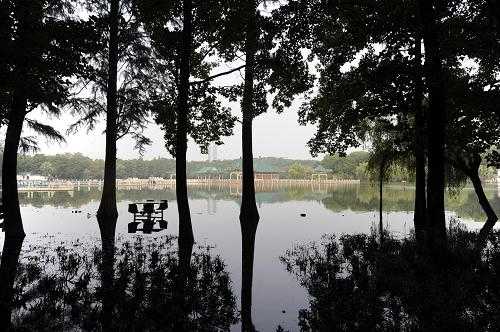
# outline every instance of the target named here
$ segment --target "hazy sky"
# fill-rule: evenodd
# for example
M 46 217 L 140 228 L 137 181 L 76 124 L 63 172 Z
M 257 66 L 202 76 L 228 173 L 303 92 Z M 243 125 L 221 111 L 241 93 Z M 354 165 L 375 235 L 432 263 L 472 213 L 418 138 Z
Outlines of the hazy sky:
M 298 118 L 297 111 L 302 102 L 302 98 L 297 98 L 290 109 L 279 115 L 272 108 L 266 113 L 259 116 L 253 122 L 254 157 L 265 156 L 285 157 L 296 159 L 308 159 L 312 158 L 306 145 L 307 141 L 312 137 L 315 131 L 315 127 L 311 125 L 301 126 L 297 123 Z M 104 117 L 95 130 L 89 133 L 84 130 L 72 135 L 66 135 L 66 143 L 47 143 L 44 138 L 40 138 L 39 145 L 41 149 L 39 153 L 52 154 L 71 152 L 79 152 L 92 158 L 104 158 L 105 148 L 105 137 L 103 133 L 105 126 Z M 233 159 L 241 157 L 241 123 L 237 122 L 235 127 L 233 136 L 224 138 L 224 145 L 217 147 L 218 159 Z M 143 158 L 149 159 L 157 157 L 171 157 L 164 147 L 162 130 L 152 121 L 148 126 L 146 134 L 154 142 L 147 148 Z M 50 124 L 63 133 L 65 133 L 69 125 L 76 120 L 66 112 L 58 119 L 53 118 L 49 119 L 44 115 L 36 111 L 28 116 L 44 123 Z M 134 141 L 127 136 L 118 141 L 118 158 L 128 159 L 139 157 L 139 153 L 134 149 Z M 227 85 L 241 82 L 244 76 L 244 70 L 215 79 L 213 85 Z M 208 156 L 200 154 L 200 149 L 191 141 L 189 145 L 187 156 L 188 160 L 206 160 Z M 214 74 L 236 67 L 241 64 L 223 65 L 213 70 Z M 240 107 L 239 103 L 230 103 L 231 111 L 241 119 Z M 30 135 L 30 132 L 23 132 L 23 135 Z
M 300 126 L 297 122 L 297 109 L 299 102 L 297 102 L 285 113 L 277 114 L 272 110 L 260 116 L 254 120 L 254 156 L 272 156 L 302 159 L 311 159 L 306 143 L 312 136 L 315 130 L 314 126 Z M 83 130 L 75 135 L 66 136 L 67 143 L 47 143 L 44 138 L 40 138 L 41 153 L 50 154 L 69 152 L 80 152 L 92 158 L 104 158 L 105 138 L 102 132 L 104 128 L 104 121 L 101 121 L 100 127 L 94 131 L 88 134 Z M 224 145 L 218 147 L 218 159 L 224 159 L 240 158 L 241 154 L 241 124 L 237 123 L 233 136 L 224 139 Z M 156 157 L 170 157 L 164 146 L 162 130 L 152 122 L 145 134 L 152 139 L 153 144 L 147 148 L 144 157 L 148 159 Z M 133 149 L 135 143 L 129 138 L 124 138 L 118 142 L 118 157 L 126 159 L 139 157 L 138 152 Z M 67 129 L 68 124 L 75 120 L 70 116 L 66 115 L 58 119 L 48 119 L 38 115 L 36 118 L 51 124 L 58 129 L 63 132 Z M 199 148 L 191 141 L 188 151 L 188 160 L 205 160 L 207 156 L 201 154 Z M 234 114 L 239 115 L 240 110 L 238 104 L 233 109 Z
M 291 107 L 282 114 L 278 114 L 272 109 L 256 118 L 253 123 L 253 145 L 254 157 L 264 156 L 284 157 L 294 159 L 312 159 L 306 143 L 315 134 L 315 126 L 311 125 L 302 126 L 298 124 L 297 110 L 302 102 L 302 98 L 298 97 Z M 105 126 L 104 117 L 95 130 L 89 133 L 84 130 L 72 135 L 66 135 L 66 143 L 47 143 L 43 137 L 39 140 L 40 153 L 49 154 L 55 154 L 69 152 L 73 153 L 79 152 L 92 158 L 104 158 L 105 150 L 105 137 L 103 133 Z M 171 157 L 164 147 L 163 135 L 162 131 L 155 123 L 151 122 L 145 134 L 154 142 L 146 148 L 144 158 L 149 159 L 159 157 Z M 233 159 L 241 157 L 241 123 L 237 122 L 235 127 L 233 136 L 224 138 L 224 144 L 217 148 L 218 159 Z M 66 113 L 58 119 L 48 119 L 42 114 L 30 114 L 31 118 L 50 124 L 63 133 L 65 133 L 69 125 L 76 120 L 70 115 Z M 127 159 L 140 157 L 138 151 L 134 150 L 134 141 L 127 136 L 118 141 L 118 158 Z M 229 85 L 242 82 L 244 77 L 244 69 L 228 75 L 220 77 L 213 81 L 214 85 Z M 200 154 L 200 149 L 190 140 L 187 155 L 187 160 L 206 160 L 208 156 Z M 240 66 L 243 62 L 228 64 L 220 62 L 220 67 L 213 69 L 212 75 Z M 239 103 L 230 103 L 232 112 L 241 119 L 240 107 Z M 355 59 L 340 70 L 347 70 L 349 66 L 358 64 L 361 53 Z M 311 73 L 316 75 L 315 62 L 307 64 Z M 303 50 L 303 57 L 307 57 L 308 51 Z M 25 131 L 22 135 L 30 135 L 31 133 Z M 321 154 L 318 158 L 322 158 Z

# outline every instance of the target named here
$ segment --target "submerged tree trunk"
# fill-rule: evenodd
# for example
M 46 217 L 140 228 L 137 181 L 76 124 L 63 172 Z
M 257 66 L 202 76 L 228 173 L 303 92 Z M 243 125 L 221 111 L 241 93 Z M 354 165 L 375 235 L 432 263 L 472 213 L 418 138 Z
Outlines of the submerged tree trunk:
M 12 106 L 8 118 L 9 121 L 6 132 L 2 166 L 2 201 L 5 214 L 4 217 L 4 230 L 7 238 L 24 238 L 25 234 L 20 211 L 17 184 L 17 157 L 23 124 L 25 118 L 27 103 L 27 98 L 22 92 L 16 91 L 13 97 Z
M 468 176 L 472 183 L 479 203 L 481 206 L 487 218 L 478 235 L 476 243 L 476 249 L 481 250 L 486 246 L 488 234 L 489 235 L 498 219 L 498 218 L 495 212 L 485 194 L 483 188 L 479 175 L 479 169 L 482 159 L 480 155 L 474 154 L 466 160 L 456 160 L 454 164 L 464 172 Z
M 446 244 L 446 224 L 444 208 L 445 180 L 444 162 L 446 119 L 446 108 L 442 66 L 439 41 L 439 30 L 437 26 L 436 19 L 435 1 L 420 1 L 420 11 L 423 27 L 423 35 L 425 50 L 425 59 L 426 81 L 428 85 L 430 98 L 428 120 L 428 169 L 427 186 L 428 234 L 428 238 L 431 251 L 436 255 L 440 255 Z
M 118 213 L 116 203 L 116 164 L 117 150 L 116 146 L 117 136 L 117 124 L 118 120 L 117 107 L 117 89 L 118 43 L 119 5 L 119 0 L 110 0 L 109 37 L 107 96 L 106 143 L 104 179 L 102 195 L 97 215 L 101 238 L 102 248 L 102 268 L 101 272 L 102 300 L 101 326 L 103 331 L 108 331 L 113 330 L 113 321 L 114 299 L 113 293 L 114 273 L 115 235 Z
M 189 328 L 189 319 L 191 311 L 190 304 L 187 298 L 188 288 L 187 290 L 190 273 L 190 267 L 191 269 L 190 261 L 193 249 L 194 242 L 187 240 L 179 240 L 178 257 L 178 268 L 177 275 L 175 280 L 176 284 L 174 296 L 176 305 L 180 308 L 178 315 L 177 314 L 173 323 L 173 327 L 175 331 L 187 331 Z
M 385 164 L 382 162 L 380 166 L 379 181 L 379 223 L 380 241 L 382 244 L 383 240 L 383 191 L 384 171 Z
M 118 214 L 116 204 L 116 160 L 117 150 L 116 146 L 117 134 L 117 77 L 118 55 L 119 0 L 110 0 L 109 37 L 108 71 L 107 86 L 107 108 L 106 131 L 106 147 L 105 160 L 104 179 L 102 195 L 99 208 L 97 213 L 100 228 L 115 228 Z
M 417 245 L 421 248 L 424 246 L 427 208 L 426 195 L 426 187 L 425 152 L 424 148 L 425 144 L 425 120 L 424 111 L 422 106 L 423 98 L 422 63 L 422 59 L 421 38 L 420 33 L 416 33 L 414 48 L 414 69 L 415 73 L 414 100 L 415 124 L 415 147 L 414 151 L 415 159 L 415 195 L 414 218 L 414 226 Z
M 12 303 L 14 294 L 13 292 L 14 282 L 16 277 L 20 254 L 24 238 L 22 237 L 6 237 L 4 241 L 1 260 L 0 271 L 0 326 L 2 327 L 2 331 L 9 331 L 11 324 Z
M 487 217 L 487 219 L 485 223 L 479 232 L 477 241 L 476 248 L 480 250 L 484 248 L 486 244 L 488 235 L 490 234 L 494 226 L 498 219 L 496 214 L 488 200 L 484 192 L 481 181 L 478 174 L 478 170 L 473 173 L 471 173 L 470 177 L 479 202 L 481 206 Z
M 251 332 L 255 331 L 252 319 L 252 301 L 253 279 L 254 255 L 255 243 L 255 239 L 257 228 L 257 223 L 241 223 L 242 245 L 242 275 L 241 298 L 241 309 L 242 331 L 247 332 Z
M 186 172 L 187 163 L 186 159 L 187 147 L 187 135 L 189 107 L 188 103 L 189 95 L 190 62 L 192 43 L 192 0 L 183 0 L 183 19 L 182 46 L 180 64 L 180 71 L 179 92 L 177 104 L 177 124 L 175 153 L 176 163 L 176 192 L 179 220 L 179 235 L 178 240 L 180 249 L 187 247 L 194 242 L 187 188 L 187 176 Z
M 486 246 L 487 239 L 498 219 L 498 218 L 493 208 L 485 195 L 479 175 L 479 169 L 482 159 L 480 155 L 476 153 L 473 153 L 465 158 L 458 156 L 449 160 L 453 165 L 453 166 L 463 171 L 472 182 L 478 201 L 487 217 L 487 219 L 480 231 L 476 243 L 476 249 L 481 250 Z
M 252 291 L 253 269 L 255 235 L 259 219 L 259 215 L 256 203 L 255 194 L 253 159 L 252 124 L 254 116 L 254 85 L 255 63 L 255 56 L 257 49 L 257 39 L 258 37 L 256 21 L 257 17 L 257 5 L 255 0 L 248 1 L 248 11 L 245 46 L 246 60 L 245 77 L 243 97 L 241 106 L 242 110 L 242 190 L 242 202 L 239 216 L 242 235 L 242 274 L 241 307 L 242 331 L 254 331 L 251 312 L 252 302 Z
M 101 272 L 102 304 L 101 323 L 102 331 L 113 331 L 113 315 L 115 298 L 114 297 L 114 273 L 115 251 L 115 230 L 107 227 L 101 231 L 101 242 L 102 246 L 101 265 Z M 113 220 L 99 220 L 99 224 L 116 225 L 116 218 Z

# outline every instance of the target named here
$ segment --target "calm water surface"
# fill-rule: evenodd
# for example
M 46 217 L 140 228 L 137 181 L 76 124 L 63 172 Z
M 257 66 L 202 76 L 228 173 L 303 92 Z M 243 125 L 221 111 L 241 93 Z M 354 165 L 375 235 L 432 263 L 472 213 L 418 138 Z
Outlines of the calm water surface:
M 285 330 L 296 331 L 298 310 L 308 306 L 307 294 L 284 268 L 278 258 L 295 244 L 320 240 L 323 234 L 366 233 L 378 223 L 378 199 L 377 188 L 367 184 L 353 185 L 296 187 L 288 188 L 257 188 L 257 201 L 261 218 L 256 235 L 253 289 L 253 317 L 256 328 L 261 331 L 274 331 L 279 323 Z M 213 252 L 219 255 L 225 263 L 230 274 L 234 293 L 239 297 L 241 282 L 241 234 L 239 222 L 240 194 L 238 188 L 206 186 L 202 187 L 190 187 L 190 201 L 195 238 L 198 244 L 214 246 Z M 99 232 L 95 216 L 100 196 L 98 189 L 83 189 L 75 192 L 37 193 L 21 193 L 22 214 L 27 235 L 24 246 L 43 234 L 55 235 L 62 240 L 85 238 L 99 243 Z M 117 236 L 122 238 L 145 237 L 156 237 L 169 234 L 176 235 L 178 228 L 174 189 L 132 189 L 119 191 Z M 384 193 L 384 222 L 390 231 L 403 236 L 409 233 L 412 226 L 414 188 L 410 185 L 392 184 L 386 186 Z M 127 223 L 132 219 L 127 210 L 129 203 L 143 201 L 147 199 L 168 199 L 170 204 L 165 216 L 169 223 L 168 230 L 150 235 L 127 233 Z M 463 221 L 469 229 L 481 227 L 484 217 L 472 188 L 464 188 L 460 193 L 447 197 L 448 218 L 455 217 Z M 486 193 L 496 211 L 500 213 L 500 190 L 497 185 L 487 185 Z M 233 330 L 238 330 L 239 326 L 235 325 Z

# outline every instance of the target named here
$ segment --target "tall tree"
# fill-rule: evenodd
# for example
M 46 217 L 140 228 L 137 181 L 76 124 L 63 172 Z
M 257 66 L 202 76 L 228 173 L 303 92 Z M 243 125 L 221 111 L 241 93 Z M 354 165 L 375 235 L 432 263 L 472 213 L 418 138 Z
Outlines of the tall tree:
M 414 94 L 413 98 L 414 106 L 414 145 L 415 167 L 415 191 L 414 214 L 414 226 L 417 243 L 421 248 L 425 245 L 425 233 L 427 222 L 427 208 L 426 185 L 426 155 L 425 148 L 426 142 L 424 104 L 424 89 L 422 59 L 422 41 L 420 29 L 420 16 L 417 9 L 415 12 L 415 21 L 414 54 Z
M 290 1 L 287 8 L 296 16 L 295 30 L 311 53 L 310 58 L 319 62 L 319 87 L 316 95 L 308 101 L 300 111 L 301 121 L 316 123 L 318 127 L 316 135 L 309 142 L 312 152 L 344 153 L 348 147 L 359 146 L 374 122 L 380 120 L 389 121 L 404 129 L 398 140 L 412 150 L 415 158 L 417 178 L 416 189 L 415 226 L 418 238 L 422 240 L 425 229 L 429 236 L 431 247 L 442 246 L 446 241 L 446 228 L 444 210 L 446 129 L 449 122 L 446 116 L 450 101 L 457 98 L 449 88 L 448 79 L 457 74 L 446 68 L 458 68 L 468 61 L 482 65 L 491 72 L 496 71 L 491 50 L 497 48 L 489 39 L 492 33 L 487 30 L 486 7 L 485 2 L 429 1 L 416 1 L 403 4 L 387 0 L 358 4 L 330 1 L 311 1 L 306 4 L 299 1 Z M 489 83 L 482 85 L 484 89 L 495 86 L 495 80 L 490 78 Z M 426 155 L 428 155 L 428 177 L 425 176 Z
M 4 32 L 8 33 L 7 44 L 3 46 L 8 50 L 3 59 L 7 61 L 7 70 L 2 80 L 2 95 L 7 106 L 7 127 L 5 139 L 2 173 L 3 194 L 2 199 L 5 210 L 5 231 L 7 237 L 23 237 L 24 233 L 19 206 L 16 177 L 17 169 L 17 155 L 21 142 L 21 133 L 25 123 L 36 131 L 44 132 L 55 139 L 62 140 L 62 136 L 51 127 L 33 120 L 25 121 L 28 113 L 35 109 L 41 109 L 50 114 L 58 115 L 69 97 L 69 91 L 72 85 L 69 79 L 85 72 L 86 66 L 85 52 L 89 50 L 86 35 L 89 31 L 87 24 L 74 18 L 70 1 L 47 0 L 34 2 L 30 1 L 4 1 L 2 7 L 3 15 L 8 17 L 9 27 Z
M 201 148 L 204 153 L 211 141 L 222 145 L 221 137 L 231 134 L 235 119 L 228 108 L 223 107 L 219 98 L 220 90 L 210 85 L 212 77 L 210 74 L 215 65 L 209 58 L 214 55 L 213 34 L 216 18 L 219 14 L 217 10 L 223 8 L 222 1 L 197 1 L 187 0 L 180 2 L 165 2 L 161 3 L 151 0 L 137 1 L 137 10 L 145 24 L 145 30 L 151 38 L 154 62 L 150 72 L 148 87 L 150 102 L 149 106 L 157 123 L 163 128 L 167 150 L 176 158 L 176 189 L 179 218 L 179 248 L 186 248 L 194 239 L 188 198 L 186 161 L 189 135 Z
M 187 184 L 187 148 L 188 140 L 189 88 L 189 80 L 191 72 L 191 60 L 193 37 L 193 12 L 193 5 L 192 0 L 183 0 L 183 12 L 182 20 L 183 24 L 181 41 L 179 73 L 179 88 L 176 113 L 177 117 L 176 140 L 175 150 L 176 164 L 176 193 L 179 217 L 179 248 L 189 247 L 194 241 L 188 197 Z M 182 243 L 186 240 L 186 244 Z
M 101 237 L 103 232 L 112 233 L 114 238 L 116 223 L 116 219 L 118 215 L 116 204 L 116 162 L 117 120 L 117 87 L 118 53 L 119 42 L 118 41 L 119 12 L 120 0 L 110 0 L 109 27 L 108 70 L 107 77 L 106 102 L 106 137 L 105 158 L 104 179 L 101 199 L 97 214 L 100 230 L 101 228 Z M 114 220 L 113 224 L 106 224 L 110 220 Z M 109 231 L 104 229 L 109 227 Z
M 399 149 L 413 150 L 411 160 L 415 160 L 417 171 L 415 211 L 415 228 L 420 239 L 424 226 L 426 212 L 425 191 L 425 143 L 424 95 L 426 91 L 423 80 L 420 22 L 415 2 L 402 3 L 383 0 L 374 2 L 362 3 L 312 1 L 307 4 L 292 0 L 286 9 L 296 19 L 294 31 L 304 43 L 298 46 L 311 49 L 310 59 L 318 62 L 318 92 L 300 110 L 301 121 L 316 123 L 318 127 L 316 135 L 308 142 L 313 154 L 324 152 L 332 154 L 344 154 L 348 148 L 360 146 L 365 140 L 372 138 L 370 131 L 378 121 L 387 122 L 386 128 L 400 145 Z M 394 135 L 396 129 L 400 131 L 399 135 Z M 406 157 L 410 151 L 403 151 Z
M 469 71 L 459 68 L 453 68 L 453 75 L 449 80 L 448 89 L 452 98 L 448 101 L 449 109 L 449 114 L 446 155 L 448 163 L 469 178 L 475 190 L 478 201 L 486 216 L 486 220 L 479 233 L 478 240 L 476 245 L 478 249 L 483 249 L 487 242 L 487 238 L 498 218 L 484 191 L 479 174 L 479 169 L 482 163 L 486 162 L 498 168 L 500 158 L 498 158 L 498 146 L 500 146 L 500 138 L 498 134 L 500 126 L 500 114 L 496 112 L 500 98 L 500 91 L 495 87 L 485 89 L 487 83 L 496 80 L 496 70 L 491 71 L 484 61 L 478 68 L 476 73 L 471 75 Z
M 428 230 L 430 233 L 429 239 L 431 247 L 436 247 L 438 250 L 444 246 L 446 242 L 446 226 L 444 205 L 445 183 L 445 157 L 444 153 L 445 149 L 446 115 L 446 99 L 443 76 L 443 68 L 441 50 L 442 44 L 440 28 L 437 23 L 439 6 L 437 1 L 421 1 L 419 5 L 420 16 L 422 21 L 422 33 L 425 50 L 425 76 L 429 91 L 428 130 L 428 169 L 427 186 Z
M 402 126 L 396 126 L 388 121 L 378 120 L 372 127 L 369 132 L 370 140 L 372 144 L 369 158 L 366 169 L 372 179 L 377 181 L 379 186 L 379 228 L 381 243 L 383 240 L 384 233 L 383 228 L 383 183 L 391 180 L 391 173 L 396 167 L 405 168 L 414 168 L 413 152 L 411 148 L 400 139 L 402 134 L 411 135 L 411 129 L 406 129 Z
M 247 258 L 243 263 L 247 261 L 249 265 L 246 272 L 246 279 L 249 284 L 242 288 L 241 298 L 242 304 L 242 330 L 249 331 L 253 331 L 251 315 L 252 291 L 253 261 L 255 237 L 259 218 L 255 197 L 254 173 L 253 162 L 253 152 L 252 123 L 256 113 L 254 109 L 255 96 L 254 89 L 254 79 L 256 63 L 256 56 L 258 44 L 257 9 L 257 4 L 255 0 L 246 1 L 247 7 L 243 9 L 247 14 L 245 20 L 246 25 L 245 34 L 245 76 L 242 103 L 241 101 L 242 119 L 242 194 L 240 212 L 240 220 L 242 236 L 245 235 L 244 241 L 242 242 L 244 254 Z
M 110 0 L 106 2 L 90 0 L 86 0 L 85 4 L 94 30 L 94 36 L 100 47 L 92 56 L 91 61 L 92 68 L 79 83 L 80 87 L 71 100 L 72 112 L 79 117 L 70 127 L 68 132 L 74 132 L 82 127 L 86 127 L 88 131 L 93 130 L 101 116 L 105 114 L 106 134 L 104 173 L 104 181 L 100 204 L 97 213 L 101 232 L 106 232 L 113 238 L 117 214 L 116 201 L 116 177 L 117 141 L 126 135 L 132 136 L 136 141 L 136 147 L 141 154 L 145 145 L 151 142 L 143 135 L 143 131 L 148 122 L 148 107 L 145 81 L 147 77 L 143 72 L 149 68 L 150 49 L 147 45 L 147 38 L 143 37 L 142 25 L 135 12 L 134 2 L 130 0 Z
M 254 249 L 256 233 L 260 217 L 257 207 L 255 196 L 253 153 L 253 120 L 268 109 L 267 95 L 274 94 L 271 106 L 279 112 L 290 106 L 294 96 L 310 89 L 311 78 L 300 50 L 291 46 L 295 40 L 289 35 L 290 22 L 277 11 L 271 11 L 270 17 L 262 12 L 266 9 L 266 1 L 244 1 L 234 0 L 225 9 L 220 26 L 225 27 L 217 31 L 218 49 L 220 56 L 230 62 L 241 59 L 245 68 L 244 82 L 228 88 L 225 94 L 234 100 L 241 96 L 242 130 L 242 193 L 239 219 L 242 236 L 242 266 L 243 270 L 241 295 L 242 319 L 242 331 L 254 331 L 251 314 Z

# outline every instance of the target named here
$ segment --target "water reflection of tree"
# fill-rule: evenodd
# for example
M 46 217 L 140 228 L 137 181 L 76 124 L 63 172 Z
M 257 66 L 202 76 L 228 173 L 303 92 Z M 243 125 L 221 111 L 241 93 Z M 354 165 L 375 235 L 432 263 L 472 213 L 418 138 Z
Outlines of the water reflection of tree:
M 10 326 L 10 320 L 14 295 L 15 294 L 13 285 L 15 281 L 19 258 L 24 238 L 6 237 L 4 243 L 1 257 L 0 272 L 0 325 L 5 330 L 9 330 Z
M 309 308 L 299 310 L 299 326 L 302 331 L 497 331 L 500 327 L 500 286 L 498 279 L 500 272 L 500 245 L 497 233 L 492 239 L 492 246 L 479 261 L 473 248 L 476 235 L 455 225 L 449 232 L 450 253 L 444 265 L 436 266 L 416 254 L 414 239 L 397 240 L 387 236 L 382 246 L 377 242 L 378 235 L 347 235 L 339 237 L 325 236 L 321 243 L 311 243 L 297 246 L 287 252 L 281 259 L 288 271 L 296 276 L 301 286 L 305 287 L 310 297 Z
M 209 248 L 200 248 L 193 253 L 190 266 L 187 271 L 186 286 L 183 293 L 185 305 L 179 306 L 177 289 L 178 285 L 179 262 L 172 238 L 161 238 L 155 242 L 138 239 L 134 242 L 122 242 L 116 249 L 112 290 L 104 289 L 103 276 L 109 266 L 102 264 L 102 251 L 96 247 L 89 247 L 78 241 L 49 248 L 46 243 L 30 247 L 22 256 L 14 286 L 14 298 L 12 310 L 13 330 L 100 330 L 103 314 L 112 318 L 106 330 L 127 330 L 172 331 L 180 317 L 187 317 L 186 326 L 187 330 L 206 331 L 225 331 L 236 322 L 235 298 L 232 292 L 230 279 L 222 259 L 212 256 Z M 106 312 L 105 298 L 112 294 L 112 313 Z
M 50 196 L 45 193 L 34 193 L 33 196 L 28 197 L 26 193 L 20 193 L 20 199 L 22 205 L 30 204 L 36 207 L 41 207 L 48 205 L 59 207 L 69 207 L 78 208 L 93 201 L 98 201 L 101 193 L 96 187 L 89 190 L 75 190 L 71 196 L 68 192 L 55 192 L 53 196 Z M 319 201 L 329 194 L 325 192 L 314 192 L 307 188 L 275 188 L 275 191 L 263 192 L 256 193 L 257 200 L 261 203 L 267 203 L 284 202 L 292 200 L 298 200 Z M 148 199 L 153 199 L 158 200 L 162 199 L 175 200 L 175 193 L 171 188 L 160 189 L 143 188 L 139 189 L 121 189 L 117 191 L 117 201 L 142 201 Z M 208 199 L 226 201 L 233 201 L 239 204 L 239 197 L 232 194 L 229 187 L 213 188 L 198 188 L 194 187 L 190 189 L 189 196 L 190 199 Z
M 322 202 L 326 208 L 336 212 L 347 210 L 366 212 L 378 209 L 378 196 L 377 189 L 373 186 L 363 184 L 361 185 L 331 186 L 327 191 L 313 191 L 308 187 L 276 187 L 271 191 L 263 191 L 255 193 L 258 204 L 268 204 L 292 201 L 313 201 Z M 51 197 L 42 193 L 34 193 L 33 197 L 28 198 L 24 192 L 20 196 L 21 204 L 30 204 L 36 207 L 41 207 L 45 205 L 78 208 L 93 201 L 98 201 L 101 192 L 96 188 L 89 190 L 74 191 L 73 196 L 65 192 L 57 192 Z M 483 221 L 484 215 L 473 190 L 463 189 L 454 195 L 447 195 L 445 204 L 448 210 L 456 212 L 459 217 Z M 411 186 L 397 185 L 387 185 L 384 191 L 384 211 L 413 211 L 414 191 Z M 117 192 L 117 201 L 142 201 L 148 199 L 158 200 L 162 199 L 175 200 L 175 192 L 171 189 L 122 189 Z M 235 196 L 228 187 L 214 187 L 210 188 L 194 187 L 190 189 L 190 198 L 218 201 L 232 201 L 239 204 L 239 196 Z M 494 209 L 500 212 L 500 198 L 497 190 L 490 190 L 486 193 Z
M 377 188 L 373 186 L 361 185 L 357 191 L 350 187 L 346 187 L 332 188 L 329 193 L 330 195 L 322 200 L 326 208 L 336 212 L 348 210 L 359 212 L 364 212 L 375 211 L 378 207 L 378 195 Z M 452 195 L 447 195 L 445 202 L 447 210 L 454 211 L 460 217 L 474 220 L 483 221 L 484 214 L 475 194 L 472 190 L 463 189 Z M 387 186 L 384 191 L 384 211 L 413 211 L 414 191 L 411 187 L 397 186 Z M 500 199 L 497 191 L 489 191 L 487 194 L 494 209 L 500 212 Z
M 252 313 L 253 299 L 253 279 L 254 265 L 255 241 L 258 225 L 258 223 L 240 223 L 241 227 L 242 259 L 242 272 L 241 295 L 241 328 L 242 332 L 255 332 L 256 330 L 253 323 Z

